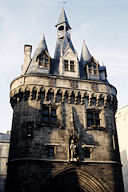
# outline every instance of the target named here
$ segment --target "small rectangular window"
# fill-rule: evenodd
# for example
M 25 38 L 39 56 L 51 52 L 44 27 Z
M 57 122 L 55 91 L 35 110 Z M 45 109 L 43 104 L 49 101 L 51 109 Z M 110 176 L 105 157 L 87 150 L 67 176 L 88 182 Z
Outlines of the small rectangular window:
M 54 157 L 54 147 L 52 146 L 48 146 L 48 148 L 46 149 L 48 149 L 47 153 L 48 157 Z
M 93 69 L 96 69 L 96 65 L 93 65 Z
M 64 70 L 66 71 L 70 70 L 68 68 L 68 60 L 64 60 Z
M 74 71 L 74 61 L 70 61 L 70 71 Z
M 48 63 L 48 58 L 45 58 L 45 63 Z
M 91 155 L 90 148 L 89 147 L 85 147 L 84 150 L 84 157 L 86 158 L 90 158 L 90 153 Z
M 57 121 L 56 108 L 51 106 L 46 107 L 45 105 L 42 111 L 43 111 L 43 120 L 46 124 L 48 122 L 49 123 L 56 122 Z
M 49 65 L 49 58 L 47 58 L 44 54 L 43 56 L 39 58 L 39 67 L 48 69 Z
M 92 67 L 92 65 L 90 64 L 88 66 L 90 70 Z
M 94 110 L 87 110 L 87 126 L 90 127 L 99 127 L 100 125 L 99 112 L 100 111 Z
M 42 62 L 43 60 L 43 58 L 39 58 L 39 62 Z

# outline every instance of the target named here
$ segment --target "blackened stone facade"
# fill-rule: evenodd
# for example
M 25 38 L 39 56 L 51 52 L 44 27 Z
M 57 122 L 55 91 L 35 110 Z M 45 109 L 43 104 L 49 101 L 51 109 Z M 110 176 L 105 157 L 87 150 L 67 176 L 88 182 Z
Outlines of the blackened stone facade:
M 58 22 L 56 26 L 57 30 L 57 40 L 54 58 L 51 58 L 47 47 L 46 41 L 44 35 L 32 59 L 31 56 L 32 46 L 26 44 L 24 49 L 25 55 L 24 64 L 22 70 L 22 75 L 14 80 L 11 84 L 10 96 L 10 100 L 13 110 L 12 135 L 11 133 L 10 150 L 8 164 L 8 172 L 6 190 L 8 192 L 33 192 L 67 191 L 104 192 L 122 192 L 124 191 L 117 135 L 114 116 L 117 108 L 117 101 L 116 96 L 117 92 L 115 87 L 108 83 L 107 78 L 106 67 L 100 65 L 90 53 L 84 41 L 83 45 L 80 60 L 79 60 L 71 39 L 70 26 L 63 8 Z

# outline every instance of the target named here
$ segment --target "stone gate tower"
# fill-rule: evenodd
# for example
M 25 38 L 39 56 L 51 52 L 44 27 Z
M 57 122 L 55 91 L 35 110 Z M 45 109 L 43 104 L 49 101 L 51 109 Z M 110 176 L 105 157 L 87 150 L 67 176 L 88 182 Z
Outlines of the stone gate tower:
M 32 59 L 31 58 L 32 45 L 25 45 L 24 50 L 24 63 L 22 69 L 22 75 L 14 80 L 11 84 L 10 96 L 10 100 L 13 111 L 13 117 L 9 157 L 8 164 L 8 172 L 6 188 L 6 192 L 49 192 L 53 191 L 58 192 L 84 192 L 124 192 L 122 174 L 115 121 L 114 116 L 117 108 L 116 89 L 107 80 L 106 66 L 100 66 L 99 62 L 91 55 L 85 43 L 83 44 L 80 61 L 71 39 L 71 28 L 63 8 L 56 26 L 57 30 L 57 41 L 55 51 L 54 58 L 51 58 L 44 35 L 36 50 Z

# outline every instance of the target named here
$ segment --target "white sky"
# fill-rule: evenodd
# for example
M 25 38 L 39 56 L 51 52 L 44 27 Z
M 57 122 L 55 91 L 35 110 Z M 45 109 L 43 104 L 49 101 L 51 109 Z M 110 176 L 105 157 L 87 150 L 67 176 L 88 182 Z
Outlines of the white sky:
M 106 65 L 109 82 L 117 88 L 118 94 L 118 109 L 128 104 L 127 100 L 128 88 L 128 47 L 128 1 L 126 0 L 64 0 L 67 2 L 64 6 L 68 19 L 69 23 L 72 28 L 72 39 L 74 46 L 78 53 L 79 57 L 84 39 L 92 55 L 102 64 L 102 61 Z M 11 128 L 12 114 L 12 110 L 9 103 L 9 87 L 12 80 L 21 74 L 21 68 L 24 58 L 24 44 L 31 44 L 33 48 L 32 56 L 44 32 L 50 54 L 53 58 L 56 41 L 56 30 L 55 25 L 57 23 L 63 4 L 61 0 L 14 0 L 0 0 L 0 56 L 1 70 L 0 81 L 0 91 L 1 95 L 0 100 L 0 113 L 1 123 L 0 132 L 4 132 Z

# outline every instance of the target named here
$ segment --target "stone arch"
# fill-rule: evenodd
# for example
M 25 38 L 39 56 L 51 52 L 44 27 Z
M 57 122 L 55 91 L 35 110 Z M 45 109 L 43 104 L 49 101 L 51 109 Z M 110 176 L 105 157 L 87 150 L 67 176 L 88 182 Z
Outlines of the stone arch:
M 98 106 L 100 107 L 104 106 L 104 95 L 102 94 L 100 94 L 98 100 Z
M 105 187 L 104 187 L 102 183 L 97 180 L 97 179 L 87 172 L 83 170 L 79 169 L 72 167 L 74 168 L 68 168 L 61 171 L 51 176 L 45 181 L 40 188 L 39 192 L 50 192 L 54 191 L 59 192 L 80 192 L 108 192 L 109 190 Z
M 77 104 L 81 104 L 81 93 L 82 92 L 78 91 L 77 98 Z
M 36 99 L 37 93 L 37 89 L 38 88 L 34 87 L 32 89 L 31 95 L 31 99 L 34 100 Z
M 44 87 L 40 87 L 38 94 L 38 100 L 41 100 L 41 103 L 43 103 L 45 98 L 45 91 Z
M 64 93 L 64 103 L 68 103 L 69 93 L 69 91 L 67 89 Z
M 62 100 L 62 93 L 61 89 L 58 89 L 56 95 L 55 102 L 60 103 Z
M 84 92 L 83 97 L 83 105 L 84 103 L 87 109 L 89 102 L 89 94 L 86 92 Z
M 24 101 L 27 101 L 30 95 L 30 89 L 27 85 L 27 87 L 25 87 L 24 96 Z
M 112 105 L 112 100 L 111 95 L 107 95 L 106 105 L 108 109 L 111 109 Z
M 20 102 L 23 98 L 23 92 L 24 92 L 22 87 L 20 87 L 18 92 L 19 92 L 18 96 L 19 94 L 19 100 Z
M 50 102 L 53 102 L 54 96 L 54 92 L 53 88 L 49 88 L 47 92 L 47 95 L 46 100 Z
M 75 103 L 75 92 L 73 90 L 70 95 L 70 103 L 73 104 Z
M 96 106 L 97 102 L 97 96 L 94 92 L 93 94 L 92 92 L 90 100 L 90 105 L 92 106 Z

